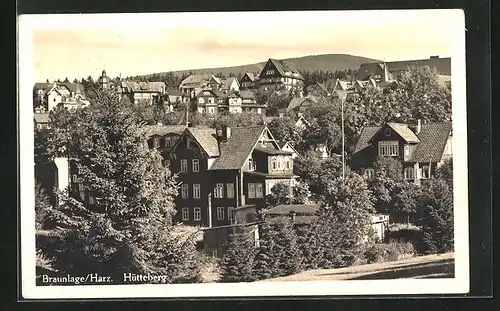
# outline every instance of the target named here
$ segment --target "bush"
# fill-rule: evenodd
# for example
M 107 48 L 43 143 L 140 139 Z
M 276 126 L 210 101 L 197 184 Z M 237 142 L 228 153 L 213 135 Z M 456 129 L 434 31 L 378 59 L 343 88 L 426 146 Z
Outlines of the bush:
M 379 244 L 375 244 L 365 251 L 365 256 L 367 263 L 372 263 L 398 260 L 414 256 L 416 252 L 414 248 L 412 243 L 401 243 L 392 241 L 394 242 Z

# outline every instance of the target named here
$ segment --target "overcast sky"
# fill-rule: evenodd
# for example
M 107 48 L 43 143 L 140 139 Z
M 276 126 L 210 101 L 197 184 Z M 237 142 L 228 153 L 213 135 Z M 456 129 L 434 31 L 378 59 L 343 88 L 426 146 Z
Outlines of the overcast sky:
M 29 25 L 33 28 L 33 73 L 35 80 L 42 81 L 68 77 L 69 79 L 86 77 L 90 75 L 96 78 L 104 67 L 111 77 L 153 73 L 175 70 L 231 66 L 262 62 L 271 57 L 277 59 L 318 54 L 348 54 L 389 61 L 427 58 L 432 55 L 449 58 L 452 53 L 452 38 L 462 17 L 459 11 L 447 10 L 424 10 L 418 11 L 393 11 L 253 12 L 223 13 L 202 13 L 63 15 L 21 17 L 20 28 L 29 17 Z

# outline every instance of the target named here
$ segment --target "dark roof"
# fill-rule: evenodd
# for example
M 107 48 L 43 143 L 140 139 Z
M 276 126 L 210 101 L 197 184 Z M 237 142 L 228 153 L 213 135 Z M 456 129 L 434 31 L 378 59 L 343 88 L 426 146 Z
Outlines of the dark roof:
M 120 85 L 122 89 L 122 91 L 129 92 L 156 92 L 160 93 L 162 90 L 166 88 L 166 84 L 163 82 L 149 82 L 121 81 Z
M 313 85 L 309 85 L 307 88 L 308 93 L 309 92 L 313 90 L 314 88 L 319 87 L 322 91 L 327 92 L 326 86 L 322 83 L 317 82 L 317 83 Z
M 288 60 L 283 60 L 271 59 L 270 57 L 269 61 L 271 61 L 276 68 L 282 77 L 292 77 L 296 78 L 304 80 L 303 79 L 303 78 L 297 69 L 294 63 Z M 287 74 L 287 72 L 289 72 L 292 74 Z
M 34 119 L 36 123 L 48 123 L 50 122 L 49 113 L 35 113 L 34 115 Z
M 266 127 L 264 124 L 259 126 L 231 128 L 231 135 L 227 142 L 222 142 L 220 145 L 220 157 L 216 159 L 210 169 L 211 170 L 240 169 L 244 165 L 246 160 L 251 153 Z
M 318 102 L 316 98 L 312 96 L 307 96 L 305 97 L 293 98 L 290 102 L 287 108 L 287 111 L 289 111 L 299 107 L 300 106 L 305 102 L 307 101 L 311 101 L 312 103 L 316 103 Z
M 422 124 L 420 133 L 417 135 L 421 142 L 417 146 L 410 161 L 415 162 L 429 162 L 429 155 L 431 155 L 432 162 L 439 162 L 443 153 L 445 147 L 452 128 L 452 124 L 448 122 L 449 123 L 432 123 Z
M 255 73 L 246 72 L 245 75 L 247 75 L 252 82 L 256 81 L 257 79 L 258 81 L 258 76 L 256 75 L 253 74 Z
M 268 154 L 273 155 L 289 155 L 293 153 L 293 152 L 277 149 L 273 148 L 265 147 L 259 145 L 255 147 L 255 150 Z
M 399 61 L 380 63 L 367 63 L 361 64 L 356 77 L 363 79 L 372 74 L 380 66 L 383 70 L 383 65 L 386 64 L 388 72 L 403 71 L 410 67 L 421 67 L 428 66 L 431 68 L 435 68 L 439 75 L 451 76 L 451 58 L 442 58 L 436 57 L 434 58 L 423 59 L 417 60 Z
M 180 135 L 186 129 L 186 125 L 147 125 L 145 126 L 146 130 L 146 135 L 151 136 L 156 135 L 163 136 L 167 134 L 172 133 Z
M 215 136 L 215 129 L 210 128 L 196 127 L 190 127 L 185 130 L 190 133 L 203 150 L 206 152 L 209 157 L 215 157 L 219 156 L 219 151 L 218 142 Z
M 319 204 L 283 204 L 271 208 L 263 212 L 264 214 L 269 215 L 289 215 L 292 211 L 298 214 L 306 214 L 313 215 L 317 212 L 319 208 Z
M 83 93 L 84 91 L 84 86 L 80 83 L 59 83 L 62 85 L 66 86 L 71 92 L 76 93 Z
M 43 83 L 35 83 L 34 88 L 36 90 L 45 90 L 49 88 L 54 84 L 52 83 L 47 82 Z
M 357 142 L 356 147 L 354 153 L 355 154 L 361 151 L 370 146 L 369 142 L 374 135 L 383 127 L 381 126 L 365 126 L 362 130 Z
M 409 162 L 429 162 L 429 155 L 431 155 L 431 162 L 439 162 L 443 153 L 449 135 L 453 124 L 449 123 L 427 123 L 421 125 L 421 129 L 419 134 L 415 135 L 419 141 L 416 146 L 416 148 Z M 369 126 L 364 127 L 358 140 L 354 153 L 358 153 L 366 148 L 370 145 L 370 141 L 382 128 L 382 126 Z

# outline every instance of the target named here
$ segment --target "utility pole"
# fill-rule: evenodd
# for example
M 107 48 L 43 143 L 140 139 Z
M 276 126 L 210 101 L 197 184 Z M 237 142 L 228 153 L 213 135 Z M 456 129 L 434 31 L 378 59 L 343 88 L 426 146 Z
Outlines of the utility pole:
M 342 176 L 343 182 L 344 184 L 345 176 L 345 150 L 344 123 L 344 98 L 341 98 L 341 108 L 342 126 Z
M 189 123 L 189 100 L 186 104 L 186 127 L 188 127 Z

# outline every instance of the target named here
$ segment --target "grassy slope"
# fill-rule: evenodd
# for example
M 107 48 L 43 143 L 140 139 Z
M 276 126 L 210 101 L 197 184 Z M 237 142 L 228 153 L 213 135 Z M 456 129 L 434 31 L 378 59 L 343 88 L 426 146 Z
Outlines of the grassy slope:
M 306 271 L 294 275 L 266 280 L 264 282 L 302 281 L 346 280 L 392 279 L 403 278 L 448 278 L 454 276 L 454 253 L 449 253 L 445 254 L 423 256 L 395 261 L 354 266 L 336 269 L 322 269 Z
M 374 62 L 378 61 L 373 59 L 349 55 L 343 54 L 326 54 L 322 55 L 315 55 L 286 59 L 292 61 L 299 70 L 306 70 L 310 71 L 317 70 L 333 70 L 358 69 L 362 63 Z M 260 63 L 229 67 L 197 69 L 190 70 L 176 71 L 174 73 L 179 75 L 191 71 L 196 74 L 205 73 L 222 73 L 227 76 L 229 73 L 260 72 L 264 66 L 265 62 Z M 167 72 L 157 73 L 158 74 L 164 74 Z

